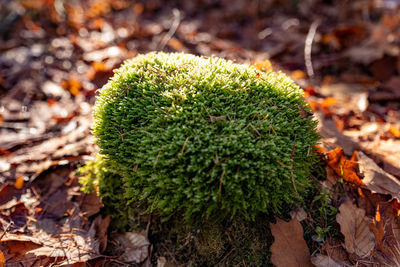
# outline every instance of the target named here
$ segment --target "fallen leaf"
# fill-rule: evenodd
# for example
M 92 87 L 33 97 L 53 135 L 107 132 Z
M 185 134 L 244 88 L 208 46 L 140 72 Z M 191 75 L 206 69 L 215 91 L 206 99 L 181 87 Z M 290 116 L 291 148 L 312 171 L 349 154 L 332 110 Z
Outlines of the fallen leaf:
M 177 39 L 173 37 L 169 40 L 168 41 L 168 46 L 177 51 L 181 51 L 183 49 L 184 45 Z
M 0 252 L 0 267 L 4 267 L 5 265 L 5 258 L 3 253 L 2 252 L 1 250 Z
M 352 158 L 349 160 L 346 159 L 343 148 L 337 148 L 327 153 L 328 160 L 328 164 L 336 173 L 338 175 L 344 179 L 344 180 L 359 186 L 364 185 L 364 182 L 358 177 L 356 173 L 357 163 L 357 155 L 354 151 Z
M 254 65 L 257 69 L 262 71 L 269 72 L 273 70 L 271 62 L 267 59 L 268 60 L 265 60 L 261 62 L 255 63 Z
M 24 185 L 24 180 L 20 175 L 16 180 L 15 184 L 14 182 L 14 187 L 17 189 L 21 189 Z
M 144 232 L 139 233 L 137 232 L 127 232 L 124 234 L 118 235 L 115 239 L 124 249 L 124 253 L 122 254 L 120 259 L 125 262 L 134 263 L 141 263 L 149 256 L 148 252 L 148 248 L 150 244 Z
M 345 238 L 345 244 L 346 250 L 350 253 L 354 253 L 360 257 L 364 257 L 368 256 L 371 252 L 375 245 L 375 239 L 373 233 L 369 230 L 370 221 L 365 215 L 365 211 L 359 208 L 348 200 L 339 207 L 339 212 L 336 217 L 336 219 L 340 226 L 341 231 Z
M 335 114 L 340 115 L 345 115 L 352 111 L 358 112 L 363 112 L 367 109 L 368 105 L 368 93 L 364 84 L 335 83 L 323 85 L 319 90 L 320 94 L 332 96 L 324 99 L 321 104 L 322 108 L 328 109 L 329 108 L 335 106 Z
M 389 133 L 391 133 L 394 137 L 399 138 L 400 138 L 400 129 L 392 125 L 389 127 L 389 131 L 388 129 Z
M 359 146 L 358 142 L 347 136 L 341 133 L 337 128 L 333 120 L 328 119 L 324 118 L 324 115 L 319 112 L 313 114 L 317 117 L 319 123 L 318 126 L 318 131 L 322 138 L 321 141 L 321 145 L 325 148 L 331 149 L 337 147 L 342 147 L 346 155 L 352 155 L 355 150 L 359 150 Z
M 99 249 L 100 253 L 103 253 L 105 251 L 107 244 L 107 232 L 110 222 L 110 216 L 108 216 L 103 219 L 101 215 L 98 215 L 94 221 L 93 222 L 96 232 L 96 237 L 99 241 L 100 245 Z
M 374 193 L 386 194 L 390 194 L 394 198 L 400 201 L 400 182 L 397 178 L 381 169 L 373 160 L 360 151 L 356 152 L 358 160 L 359 169 L 360 173 L 364 176 L 363 181 L 365 187 Z
M 299 221 L 295 218 L 288 222 L 286 222 L 278 218 L 276 224 L 270 224 L 271 231 L 274 238 L 274 242 L 270 249 L 271 253 L 271 262 L 278 267 L 295 266 L 301 267 L 312 266 L 310 254 L 306 243 L 303 237 L 303 229 Z
M 348 254 L 343 246 L 342 242 L 343 241 L 337 238 L 327 237 L 326 242 L 322 244 L 321 248 L 321 252 L 325 255 L 329 255 L 330 258 L 336 262 L 350 265 L 349 260 Z
M 317 254 L 317 255 L 312 257 L 311 260 L 312 264 L 317 267 L 328 267 L 326 266 L 333 267 L 342 267 L 345 265 L 336 262 L 328 256 L 326 255 L 321 254 Z
M 290 214 L 292 219 L 295 218 L 300 222 L 306 219 L 307 218 L 307 214 L 303 208 L 298 208 L 298 209 L 291 211 Z
M 381 220 L 380 207 L 378 203 L 376 210 L 376 214 L 373 220 L 370 225 L 370 231 L 374 234 L 377 245 L 376 245 L 378 250 L 382 250 L 382 244 L 385 232 L 384 234 L 384 232 L 382 218 Z
M 307 78 L 307 74 L 304 71 L 300 70 L 296 70 L 291 73 L 291 77 L 295 79 L 303 79 Z
M 89 217 L 99 212 L 101 207 L 103 207 L 103 204 L 100 197 L 95 193 L 90 193 L 92 194 L 84 194 L 81 206 L 81 209 L 85 216 Z

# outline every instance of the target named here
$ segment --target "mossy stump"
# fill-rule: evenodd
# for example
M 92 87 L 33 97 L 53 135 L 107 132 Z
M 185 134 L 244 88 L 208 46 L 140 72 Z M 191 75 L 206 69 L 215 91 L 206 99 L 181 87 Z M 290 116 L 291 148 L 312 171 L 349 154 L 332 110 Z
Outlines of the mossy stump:
M 197 229 L 201 232 L 217 232 L 222 235 L 223 228 L 211 228 L 209 226 L 231 222 L 247 227 L 257 222 L 258 218 L 267 216 L 283 216 L 287 207 L 302 201 L 309 191 L 312 181 L 308 176 L 317 160 L 314 149 L 318 136 L 315 130 L 316 123 L 310 116 L 305 116 L 300 111 L 309 110 L 303 98 L 303 91 L 282 73 L 262 72 L 251 66 L 237 64 L 217 57 L 202 57 L 180 53 L 148 53 L 127 61 L 117 70 L 109 82 L 101 89 L 95 105 L 93 133 L 100 150 L 96 161 L 86 165 L 82 170 L 88 174 L 80 180 L 88 191 L 96 187 L 104 200 L 106 207 L 123 226 L 129 225 L 127 217 L 142 214 L 152 214 L 158 217 L 163 225 L 176 220 L 187 229 Z M 200 248 L 198 244 L 210 242 L 200 237 L 191 243 L 200 255 L 208 254 L 213 265 L 226 254 L 226 246 L 235 242 L 226 238 L 222 241 L 217 238 L 211 242 L 218 247 L 211 251 L 206 248 Z M 247 234 L 238 232 L 241 227 L 237 226 L 234 239 Z M 127 216 L 127 210 L 134 211 Z M 238 262 L 237 258 L 229 262 Z

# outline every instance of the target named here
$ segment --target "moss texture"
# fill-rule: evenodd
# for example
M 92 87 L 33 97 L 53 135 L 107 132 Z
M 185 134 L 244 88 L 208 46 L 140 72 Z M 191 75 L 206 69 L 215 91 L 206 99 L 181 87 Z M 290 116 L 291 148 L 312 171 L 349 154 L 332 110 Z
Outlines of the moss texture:
M 207 259 L 207 263 L 227 265 L 240 261 L 251 262 L 265 261 L 267 245 L 260 240 L 245 238 L 251 236 L 262 236 L 265 227 L 257 228 L 260 216 L 283 215 L 288 206 L 300 202 L 309 193 L 312 182 L 309 176 L 313 166 L 318 161 L 313 146 L 317 143 L 316 122 L 310 117 L 302 116 L 300 110 L 309 110 L 303 99 L 303 91 L 282 73 L 262 72 L 251 66 L 237 64 L 217 57 L 202 57 L 180 53 L 148 53 L 127 61 L 116 71 L 112 79 L 101 89 L 95 105 L 93 132 L 100 150 L 97 160 L 86 165 L 81 171 L 87 174 L 81 179 L 86 190 L 97 188 L 109 212 L 122 229 L 128 225 L 132 228 L 132 216 L 149 213 L 160 219 L 161 226 L 154 234 L 165 240 L 167 235 L 182 232 L 174 237 L 177 254 L 188 233 L 198 230 L 183 254 L 194 255 L 192 249 L 199 259 Z M 163 221 L 171 224 L 169 233 L 162 233 L 169 228 L 161 225 Z M 205 265 L 196 259 L 195 264 Z

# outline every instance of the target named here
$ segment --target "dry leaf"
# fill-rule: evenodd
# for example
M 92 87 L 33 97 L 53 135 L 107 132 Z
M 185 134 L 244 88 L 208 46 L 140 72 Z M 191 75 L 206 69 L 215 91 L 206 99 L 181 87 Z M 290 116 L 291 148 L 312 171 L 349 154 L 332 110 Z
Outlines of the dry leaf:
M 343 148 L 337 148 L 327 153 L 328 161 L 328 165 L 334 170 L 336 174 L 343 178 L 344 180 L 359 186 L 364 185 L 364 182 L 360 179 L 356 173 L 357 163 L 357 155 L 354 151 L 352 158 L 349 160 L 346 159 Z
M 5 265 L 5 258 L 3 253 L 2 252 L 1 250 L 0 252 L 0 267 L 4 267 Z
M 20 176 L 19 176 L 14 184 L 14 187 L 17 189 L 21 189 L 24 185 L 24 179 Z
M 286 222 L 278 218 L 276 224 L 270 224 L 271 231 L 274 238 L 274 242 L 271 247 L 270 250 L 272 254 L 271 257 L 271 261 L 275 266 L 280 267 L 295 266 L 301 267 L 312 266 L 311 262 L 310 255 L 307 245 L 303 237 L 303 229 L 299 221 L 295 218 L 290 221 L 291 222 Z
M 396 178 L 382 169 L 371 159 L 362 152 L 358 150 L 357 155 L 360 173 L 364 176 L 363 180 L 365 187 L 374 193 L 386 194 L 390 194 L 394 198 L 400 201 L 400 181 Z
M 375 217 L 371 223 L 370 226 L 370 231 L 374 234 L 377 245 L 377 248 L 378 250 L 382 250 L 382 244 L 385 232 L 384 233 L 383 224 L 381 217 L 379 204 L 378 204 L 376 209 L 376 213 Z
M 322 107 L 328 108 L 335 105 L 335 114 L 341 114 L 345 115 L 352 111 L 359 112 L 363 112 L 367 109 L 368 105 L 368 92 L 366 92 L 366 86 L 362 84 L 336 83 L 331 84 L 327 84 L 320 87 L 319 93 L 326 95 L 330 95 L 334 97 L 325 98 L 321 104 Z M 337 104 L 340 103 L 340 105 Z
M 100 197 L 95 193 L 90 193 L 92 194 L 84 194 L 81 206 L 81 209 L 85 216 L 89 217 L 99 212 L 102 207 L 104 206 L 102 202 Z
M 400 129 L 392 125 L 389 127 L 389 131 L 388 129 L 389 133 L 391 133 L 394 137 L 399 138 L 400 138 Z
M 127 232 L 123 235 L 119 235 L 114 239 L 124 248 L 124 252 L 120 259 L 125 262 L 134 263 L 140 263 L 144 261 L 148 256 L 148 248 L 150 244 L 144 232 L 139 233 L 135 232 Z
M 306 219 L 307 218 L 307 214 L 303 208 L 298 208 L 298 209 L 291 211 L 290 214 L 292 219 L 295 218 L 300 222 Z
M 346 155 L 352 155 L 354 150 L 359 150 L 359 146 L 357 142 L 351 138 L 342 134 L 337 128 L 333 120 L 325 119 L 321 113 L 318 112 L 314 114 L 317 118 L 319 123 L 318 126 L 318 131 L 322 138 L 322 146 L 330 149 L 334 148 L 338 146 L 343 148 Z
M 307 78 L 307 74 L 304 71 L 300 70 L 296 70 L 291 73 L 291 77 L 294 79 L 303 79 Z
M 254 65 L 257 69 L 262 71 L 269 72 L 273 70 L 271 62 L 268 60 L 264 60 L 266 61 L 259 62 L 254 64 Z
M 317 255 L 312 257 L 311 260 L 312 264 L 317 267 L 328 267 L 326 266 L 333 267 L 342 267 L 345 265 L 336 262 L 328 256 L 327 255 L 317 254 Z
M 371 252 L 375 245 L 375 239 L 373 234 L 369 229 L 370 221 L 365 215 L 365 211 L 362 209 L 360 209 L 349 201 L 343 203 L 339 208 L 340 213 L 336 217 L 337 222 L 340 224 L 341 231 L 345 238 L 345 244 L 346 250 L 350 253 L 354 253 L 361 257 L 368 256 Z

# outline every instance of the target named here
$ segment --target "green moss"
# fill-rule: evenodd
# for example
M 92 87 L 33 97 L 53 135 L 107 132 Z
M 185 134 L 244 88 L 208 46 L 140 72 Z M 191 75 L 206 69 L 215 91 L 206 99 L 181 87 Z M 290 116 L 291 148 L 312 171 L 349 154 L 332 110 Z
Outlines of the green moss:
M 291 167 L 293 163 L 293 178 L 300 196 L 306 195 L 310 182 L 308 176 L 315 159 L 312 147 L 318 139 L 315 129 L 315 122 L 310 118 L 301 117 L 297 106 L 308 109 L 302 97 L 302 91 L 282 73 L 259 73 L 255 68 L 237 64 L 218 58 L 207 58 L 184 54 L 149 53 L 127 61 L 101 90 L 96 102 L 94 114 L 95 121 L 93 131 L 102 157 L 115 163 L 115 171 L 123 176 L 124 192 L 131 203 L 146 205 L 148 212 L 156 211 L 168 217 L 175 213 L 183 214 L 187 221 L 196 216 L 229 216 L 242 215 L 247 218 L 254 218 L 258 212 L 273 212 L 279 214 L 282 204 L 300 201 L 292 184 Z M 295 152 L 292 160 L 292 153 L 296 137 Z
M 313 182 L 309 177 L 311 170 L 318 160 L 313 147 L 317 141 L 316 122 L 310 117 L 301 116 L 299 108 L 309 110 L 302 97 L 302 90 L 282 73 L 262 72 L 252 67 L 213 57 L 201 57 L 180 53 L 148 53 L 127 61 L 115 73 L 114 77 L 101 89 L 95 105 L 93 132 L 100 150 L 98 158 L 81 170 L 87 175 L 81 179 L 86 191 L 97 187 L 108 209 L 122 226 L 132 223 L 132 216 L 149 213 L 160 219 L 160 225 L 165 230 L 165 222 L 172 224 L 166 234 L 172 236 L 177 228 L 184 236 L 198 228 L 199 234 L 180 250 L 178 245 L 186 238 L 177 234 L 174 238 L 175 250 L 184 255 L 196 254 L 207 258 L 208 263 L 223 264 L 243 261 L 254 262 L 265 262 L 267 242 L 250 244 L 247 236 L 254 240 L 263 231 L 255 226 L 259 217 L 272 215 L 283 216 L 289 206 L 300 202 L 309 192 Z M 164 234 L 160 239 L 169 240 Z M 261 223 L 267 225 L 267 220 Z

